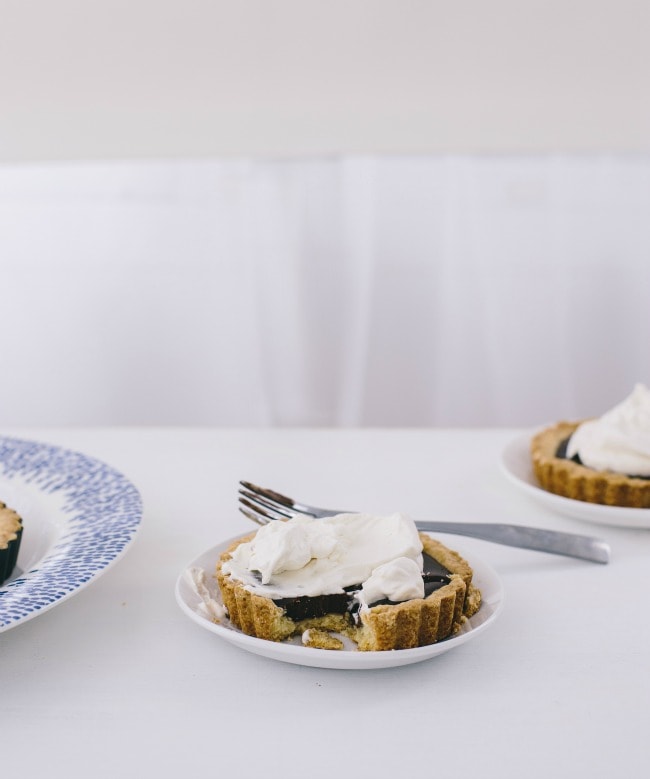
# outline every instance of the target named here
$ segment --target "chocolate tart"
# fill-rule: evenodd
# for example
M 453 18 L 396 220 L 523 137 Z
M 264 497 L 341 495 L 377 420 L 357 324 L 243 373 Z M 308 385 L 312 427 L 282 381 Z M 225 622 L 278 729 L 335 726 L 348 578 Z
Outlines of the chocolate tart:
M 14 569 L 16 563 L 22 535 L 22 521 L 19 515 L 12 509 L 7 507 L 4 503 L 0 502 L 0 585 L 10 577 Z
M 230 621 L 246 634 L 273 641 L 282 641 L 307 630 L 330 631 L 345 634 L 355 641 L 360 651 L 381 651 L 408 648 L 433 644 L 456 633 L 466 620 L 478 611 L 481 601 L 480 591 L 472 584 L 473 572 L 469 564 L 457 553 L 422 532 L 420 536 L 423 545 L 425 597 L 398 603 L 383 601 L 373 604 L 367 609 L 358 609 L 353 594 L 362 584 L 346 588 L 346 592 L 330 595 L 273 600 L 248 590 L 243 584 L 222 571 L 222 567 L 239 544 L 249 542 L 255 534 L 241 538 L 222 554 L 216 568 L 216 577 Z
M 591 469 L 580 462 L 579 458 L 568 459 L 565 454 L 568 440 L 582 422 L 560 422 L 541 431 L 534 436 L 531 442 L 531 454 L 534 473 L 541 487 L 547 491 L 561 496 L 591 503 L 621 507 L 650 508 L 650 479 L 641 477 Z

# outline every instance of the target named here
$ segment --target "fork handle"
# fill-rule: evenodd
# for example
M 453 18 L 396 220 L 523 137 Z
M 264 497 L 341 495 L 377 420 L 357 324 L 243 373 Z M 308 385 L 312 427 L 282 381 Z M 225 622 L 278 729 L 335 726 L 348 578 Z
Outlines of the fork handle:
M 610 552 L 608 544 L 603 540 L 587 536 L 563 532 L 510 524 L 416 521 L 417 528 L 422 531 L 441 532 L 472 537 L 509 546 L 540 551 L 582 559 L 605 564 L 609 562 Z

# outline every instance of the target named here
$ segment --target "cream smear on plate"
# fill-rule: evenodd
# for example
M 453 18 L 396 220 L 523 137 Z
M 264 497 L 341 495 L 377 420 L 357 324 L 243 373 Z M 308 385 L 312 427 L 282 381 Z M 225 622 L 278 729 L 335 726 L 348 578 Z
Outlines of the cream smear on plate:
M 185 575 L 186 580 L 194 592 L 200 597 L 201 601 L 196 608 L 197 612 L 208 619 L 215 622 L 221 622 L 226 616 L 226 611 L 222 604 L 218 601 L 211 591 L 208 585 L 205 570 L 198 567 L 191 567 L 186 570 Z

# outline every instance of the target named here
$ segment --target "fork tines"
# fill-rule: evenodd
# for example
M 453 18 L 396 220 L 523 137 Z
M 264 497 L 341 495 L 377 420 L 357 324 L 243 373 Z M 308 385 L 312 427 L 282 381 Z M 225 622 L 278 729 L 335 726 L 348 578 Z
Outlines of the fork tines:
M 294 507 L 294 501 L 290 498 L 286 496 L 267 488 L 263 488 L 250 482 L 241 480 L 240 485 L 245 488 L 246 493 L 254 499 L 265 499 L 275 505 L 282 506 L 290 509 Z
M 248 491 L 240 489 L 239 494 L 240 511 L 246 516 L 259 524 L 265 524 L 272 520 L 292 518 L 293 513 L 287 509 Z

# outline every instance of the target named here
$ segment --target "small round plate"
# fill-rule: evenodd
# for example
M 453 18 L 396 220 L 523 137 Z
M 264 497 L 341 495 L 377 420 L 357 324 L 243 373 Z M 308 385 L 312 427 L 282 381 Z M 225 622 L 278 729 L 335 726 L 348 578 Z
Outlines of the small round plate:
M 531 431 L 517 437 L 506 446 L 501 456 L 501 468 L 507 478 L 520 490 L 548 508 L 563 515 L 597 524 L 620 527 L 650 529 L 650 509 L 628 508 L 589 503 L 553 494 L 541 488 L 534 475 L 530 453 L 530 442 L 536 431 Z
M 343 650 L 324 650 L 302 646 L 298 637 L 286 642 L 273 642 L 246 635 L 236 628 L 225 618 L 219 623 L 212 621 L 201 612 L 203 601 L 189 581 L 186 571 L 197 568 L 206 571 L 205 581 L 212 598 L 220 603 L 220 597 L 215 579 L 211 575 L 219 555 L 236 539 L 231 539 L 206 551 L 190 564 L 177 580 L 175 592 L 177 602 L 184 613 L 197 624 L 226 641 L 249 652 L 284 662 L 315 667 L 337 669 L 376 669 L 407 665 L 426 660 L 458 647 L 479 636 L 498 616 L 503 604 L 503 590 L 501 582 L 495 571 L 473 554 L 470 559 L 474 572 L 474 582 L 482 592 L 482 604 L 479 612 L 466 622 L 459 633 L 450 638 L 429 646 L 384 652 L 360 652 L 350 641 Z

